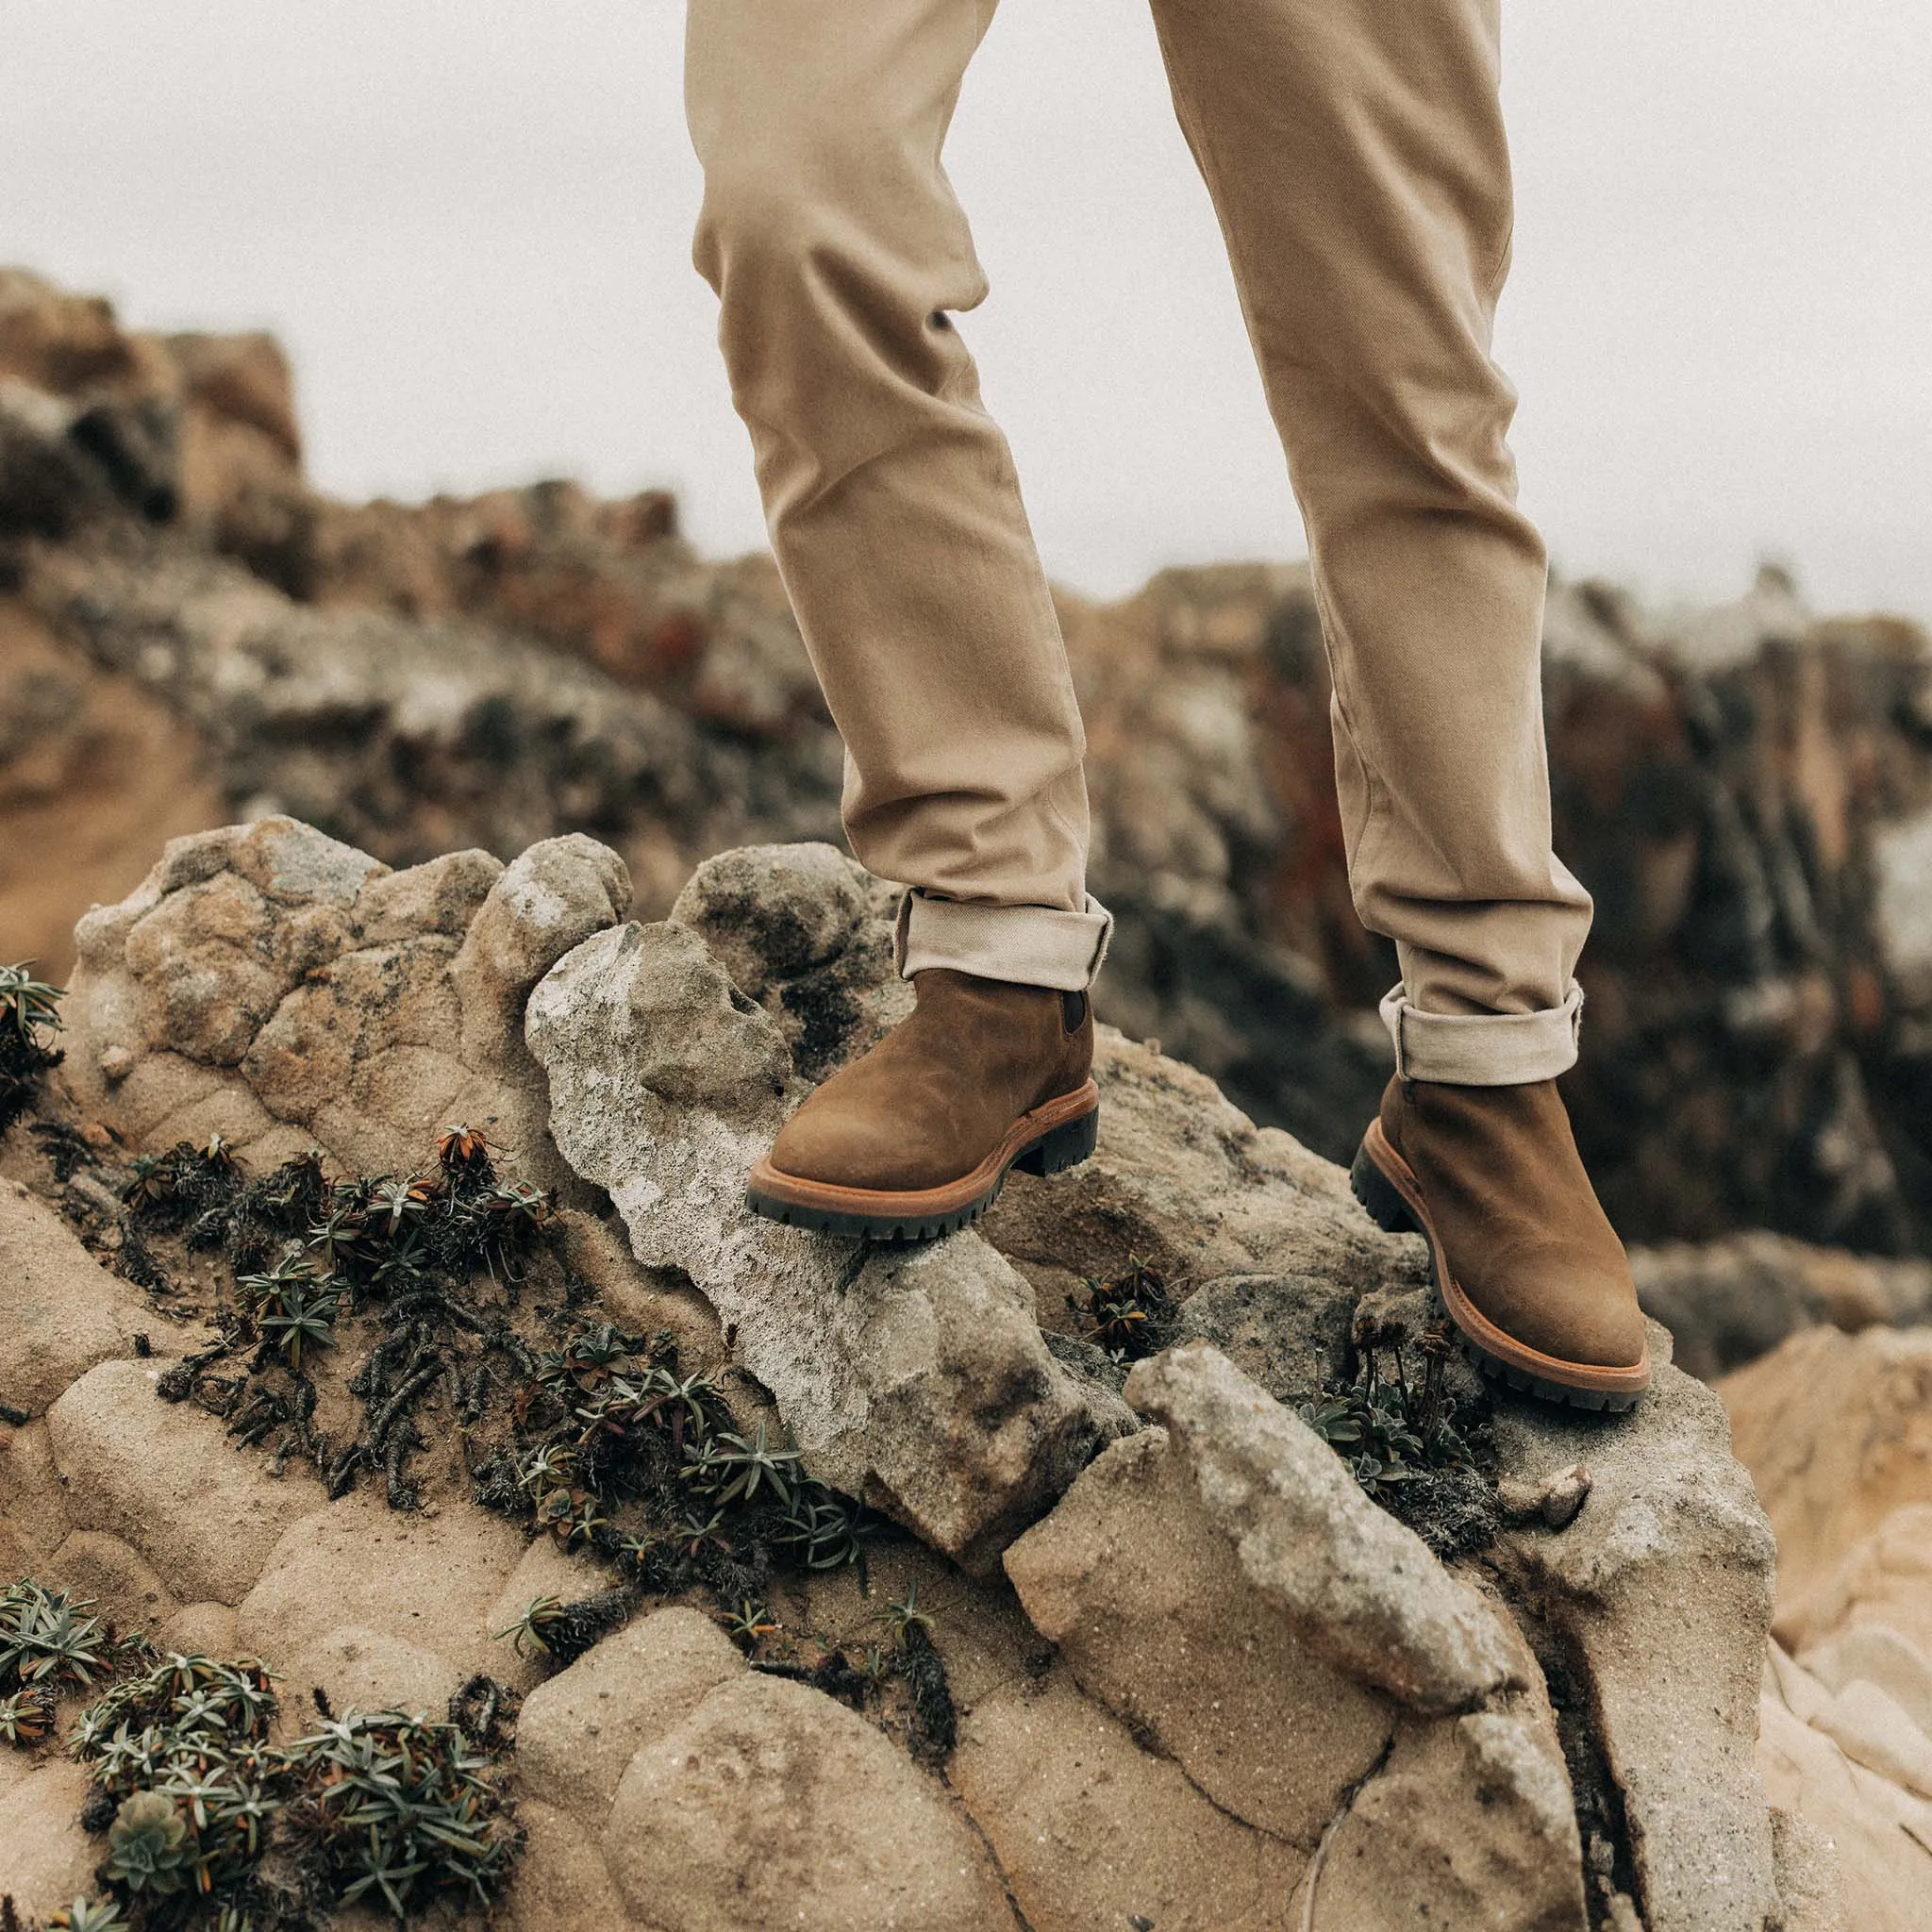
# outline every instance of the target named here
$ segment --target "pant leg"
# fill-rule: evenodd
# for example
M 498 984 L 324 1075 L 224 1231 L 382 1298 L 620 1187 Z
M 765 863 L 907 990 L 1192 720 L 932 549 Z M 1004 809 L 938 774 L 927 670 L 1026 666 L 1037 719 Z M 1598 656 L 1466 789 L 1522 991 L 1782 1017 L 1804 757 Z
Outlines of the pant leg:
M 1515 506 L 1515 468 L 1505 440 L 1516 394 L 1490 357 L 1492 317 L 1508 261 L 1513 205 L 1499 97 L 1499 0 L 1152 0 L 1176 109 L 1223 225 L 1247 324 L 1305 521 L 1332 674 L 1338 777 L 1353 894 L 1364 924 L 1396 941 L 1404 981 L 1385 1005 L 1405 1070 L 1416 1077 L 1499 1084 L 1551 1076 L 1573 1062 L 1578 1008 L 1572 970 L 1590 925 L 1591 899 L 1553 853 L 1539 657 L 1547 559 L 1539 535 Z
M 874 872 L 913 888 L 901 920 L 901 970 L 939 965 L 1077 989 L 1097 966 L 1109 922 L 1084 890 L 1088 824 L 1082 729 L 1060 634 L 1006 439 L 982 404 L 975 366 L 950 314 L 974 308 L 989 287 L 940 157 L 965 70 L 994 13 L 990 0 L 688 0 L 685 106 L 706 183 L 692 261 L 721 298 L 719 335 L 736 405 L 749 430 L 774 553 L 848 756 L 843 817 L 856 854 Z

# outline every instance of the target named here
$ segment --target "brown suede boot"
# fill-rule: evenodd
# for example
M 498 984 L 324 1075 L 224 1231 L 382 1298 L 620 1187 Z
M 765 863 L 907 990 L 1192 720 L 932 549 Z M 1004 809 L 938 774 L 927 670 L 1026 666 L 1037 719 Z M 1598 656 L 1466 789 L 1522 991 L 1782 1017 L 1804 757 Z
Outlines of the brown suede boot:
M 799 1108 L 749 1176 L 748 1205 L 769 1218 L 822 1231 L 917 1240 L 953 1231 L 977 1219 L 996 1199 L 1011 1168 L 1049 1174 L 1086 1159 L 1096 1142 L 1099 1091 L 1090 1075 L 1094 1027 L 1088 995 L 996 981 L 951 970 L 934 969 L 915 974 L 916 1011 L 869 1052 L 835 1074 Z
M 1590 1184 L 1554 1080 L 1496 1088 L 1391 1080 L 1350 1175 L 1357 1197 L 1384 1229 L 1420 1231 L 1431 1243 L 1438 1289 L 1449 1315 L 1484 1371 L 1541 1396 L 1589 1409 L 1628 1409 L 1650 1384 L 1647 1339 L 1626 1256 Z

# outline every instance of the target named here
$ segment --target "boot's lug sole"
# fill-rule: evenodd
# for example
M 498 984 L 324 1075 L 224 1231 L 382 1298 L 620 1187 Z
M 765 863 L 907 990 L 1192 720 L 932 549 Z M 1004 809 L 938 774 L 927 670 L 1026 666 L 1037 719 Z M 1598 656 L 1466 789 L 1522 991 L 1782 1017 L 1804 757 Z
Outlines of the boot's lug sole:
M 1615 1367 L 1569 1362 L 1536 1350 L 1510 1338 L 1477 1310 L 1456 1281 L 1412 1172 L 1389 1142 L 1378 1120 L 1371 1123 L 1350 1171 L 1351 1191 L 1373 1220 L 1386 1231 L 1420 1233 L 1430 1245 L 1438 1303 L 1456 1328 L 1462 1353 L 1486 1375 L 1542 1399 L 1588 1410 L 1621 1412 L 1631 1409 L 1651 1383 L 1648 1350 L 1634 1366 Z
M 763 1157 L 754 1168 L 747 1187 L 746 1205 L 758 1215 L 786 1224 L 821 1232 L 906 1241 L 930 1240 L 972 1224 L 992 1207 L 1013 1169 L 1042 1176 L 1058 1173 L 1088 1159 L 1096 1146 L 1099 1111 L 1098 1087 L 1091 1078 L 1079 1090 L 1048 1102 L 1017 1120 L 999 1147 L 972 1173 L 941 1187 L 911 1192 L 859 1189 L 784 1174 Z

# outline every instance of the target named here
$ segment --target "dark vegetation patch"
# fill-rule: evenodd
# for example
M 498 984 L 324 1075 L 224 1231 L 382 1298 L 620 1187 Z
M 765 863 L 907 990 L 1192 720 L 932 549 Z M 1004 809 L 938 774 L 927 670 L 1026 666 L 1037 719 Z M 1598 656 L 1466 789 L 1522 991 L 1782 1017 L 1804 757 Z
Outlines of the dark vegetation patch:
M 850 1636 L 808 1661 L 768 1605 L 777 1585 L 856 1565 L 864 1590 L 868 1543 L 898 1533 L 802 1470 L 798 1452 L 758 1422 L 741 1426 L 713 1373 L 684 1362 L 671 1334 L 631 1335 L 598 1318 L 594 1291 L 570 1266 L 547 1195 L 501 1171 L 501 1149 L 468 1124 L 446 1127 L 424 1169 L 403 1175 L 330 1177 L 314 1153 L 253 1177 L 220 1136 L 115 1163 L 108 1136 L 44 1116 L 31 1129 L 88 1243 L 177 1318 L 205 1315 L 212 1335 L 158 1377 L 160 1400 L 195 1403 L 280 1469 L 306 1461 L 337 1497 L 359 1482 L 379 1482 L 391 1508 L 416 1508 L 425 1486 L 466 1489 L 477 1502 L 610 1567 L 611 1586 L 575 1602 L 539 1598 L 507 1634 L 564 1668 L 653 1598 L 700 1601 L 760 1669 L 809 1682 L 904 1736 L 916 1755 L 943 1757 L 954 1735 L 950 1694 L 927 1621 L 911 1601 L 877 1614 L 882 1639 L 849 1656 Z M 360 1355 L 347 1377 L 325 1374 L 325 1364 Z M 32 1701 L 0 1723 L 34 1727 Z
M 62 1054 L 49 1043 L 58 1026 L 58 1005 L 62 990 L 31 977 L 28 962 L 0 967 L 0 1135 L 31 1106 L 42 1075 L 60 1061 Z
M 158 1651 L 142 1635 L 121 1636 L 67 1596 L 24 1580 L 0 1593 L 0 1739 L 28 1748 L 53 1736 L 57 1699 L 79 1692 L 88 1699 L 67 1739 L 74 1756 L 87 1766 L 91 1788 L 80 1823 L 103 1840 L 93 1897 L 77 1899 L 47 1922 L 51 1932 L 310 1932 L 331 1908 L 362 1902 L 403 1918 L 440 1898 L 487 1908 L 500 1894 L 520 1850 L 520 1838 L 502 1793 L 514 1695 L 485 1677 L 463 1687 L 441 1723 L 395 1711 L 333 1714 L 318 1692 L 313 1727 L 283 1744 L 271 1741 L 280 1705 L 271 1674 L 255 1659 L 229 1661 Z
M 1068 1308 L 1082 1324 L 1077 1338 L 1101 1349 L 1117 1367 L 1153 1356 L 1169 1344 L 1179 1300 L 1162 1274 L 1137 1256 L 1130 1256 L 1125 1269 L 1116 1275 L 1091 1278 L 1065 1297 Z
M 1411 1335 L 1406 1324 L 1365 1308 L 1357 1314 L 1352 1335 L 1355 1368 L 1353 1376 L 1322 1378 L 1316 1394 L 1294 1404 L 1296 1413 L 1338 1454 L 1371 1497 L 1418 1534 L 1441 1558 L 1475 1554 L 1492 1543 L 1501 1527 L 1490 1399 L 1481 1387 L 1460 1393 L 1451 1377 L 1454 1341 L 1446 1322 L 1432 1319 Z

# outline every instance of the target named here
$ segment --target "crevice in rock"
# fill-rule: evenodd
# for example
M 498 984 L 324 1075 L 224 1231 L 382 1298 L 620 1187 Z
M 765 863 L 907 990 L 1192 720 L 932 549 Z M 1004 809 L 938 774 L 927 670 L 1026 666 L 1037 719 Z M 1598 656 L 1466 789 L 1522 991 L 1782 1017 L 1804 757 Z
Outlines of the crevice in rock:
M 1183 1762 L 1169 1750 L 1152 1727 L 1128 1720 L 1115 1711 L 1136 1745 L 1147 1755 L 1171 1764 L 1190 1789 L 1219 1815 L 1239 1829 L 1299 1851 L 1302 1845 L 1238 1813 L 1218 1800 L 1191 1775 Z M 1385 1762 L 1393 1743 L 1393 1731 L 1371 1770 L 1364 1774 L 1364 1782 Z M 1082 1692 L 1104 1709 L 1111 1711 L 1111 1707 L 1081 1686 Z M 1359 1784 L 1349 1789 L 1348 1799 L 1351 1803 Z
M 945 1771 L 941 1768 L 937 1774 L 941 1783 L 954 1801 L 958 1811 L 982 1844 L 994 1875 L 1001 1888 L 1019 1932 L 1034 1932 L 1034 1928 L 1020 1904 L 1013 1887 L 990 1836 L 974 1814 Z
M 1592 1932 L 1616 1925 L 1611 1904 L 1618 1893 L 1636 1903 L 1641 1916 L 1642 1906 L 1624 1790 L 1613 1774 L 1602 1737 L 1602 1715 L 1588 1660 L 1574 1636 L 1538 1609 L 1520 1602 L 1511 1606 L 1517 1623 L 1538 1661 L 1548 1691 L 1569 1777 L 1583 1855 L 1585 1900 Z
M 1398 1727 L 1392 1729 L 1373 1764 L 1343 1792 L 1342 1800 L 1313 1850 L 1304 1879 L 1304 1906 L 1298 1932 L 1313 1932 L 1320 1880 L 1329 1848 L 1363 1791 L 1385 1770 L 1395 1748 L 1399 1733 Z

